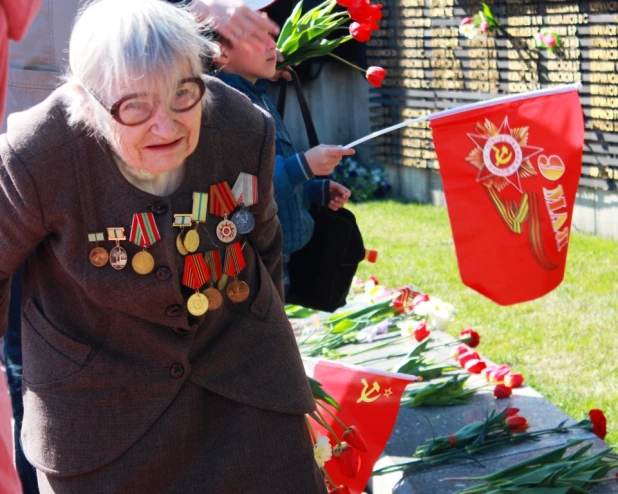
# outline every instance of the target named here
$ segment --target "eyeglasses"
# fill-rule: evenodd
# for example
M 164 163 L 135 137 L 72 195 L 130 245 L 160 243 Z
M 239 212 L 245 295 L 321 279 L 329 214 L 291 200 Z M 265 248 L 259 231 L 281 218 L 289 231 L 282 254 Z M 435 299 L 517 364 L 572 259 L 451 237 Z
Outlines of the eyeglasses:
M 151 95 L 142 93 L 140 94 L 131 94 L 124 97 L 119 100 L 110 107 L 97 95 L 90 88 L 86 87 L 86 89 L 111 115 L 116 121 L 125 126 L 137 126 L 149 120 L 155 113 L 159 104 L 159 100 Z M 201 100 L 205 93 L 205 85 L 203 80 L 199 77 L 182 79 L 175 93 L 171 108 L 173 112 L 180 113 L 188 111 L 195 107 Z

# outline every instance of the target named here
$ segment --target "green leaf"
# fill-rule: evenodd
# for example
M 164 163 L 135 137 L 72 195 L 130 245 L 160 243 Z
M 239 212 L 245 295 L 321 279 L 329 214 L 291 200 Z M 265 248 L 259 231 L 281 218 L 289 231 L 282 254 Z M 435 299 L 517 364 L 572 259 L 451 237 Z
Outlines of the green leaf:
M 296 4 L 296 5 L 290 16 L 285 22 L 278 39 L 277 43 L 277 47 L 281 50 L 284 44 L 292 33 L 302 13 L 302 0 Z
M 494 20 L 494 17 L 490 7 L 485 3 L 482 3 L 483 9 L 483 13 L 485 17 L 489 20 Z
M 340 321 L 331 329 L 334 334 L 341 333 L 356 328 L 358 323 L 351 319 L 344 319 Z

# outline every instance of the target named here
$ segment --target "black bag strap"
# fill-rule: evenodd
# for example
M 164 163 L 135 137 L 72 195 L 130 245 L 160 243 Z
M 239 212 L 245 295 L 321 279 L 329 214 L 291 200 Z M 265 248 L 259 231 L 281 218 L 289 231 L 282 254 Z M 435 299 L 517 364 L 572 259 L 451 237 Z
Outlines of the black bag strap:
M 295 88 L 307 134 L 309 144 L 310 148 L 319 145 L 319 139 L 309 109 L 307 102 L 305 97 L 297 74 L 293 69 L 289 68 L 289 71 L 292 76 L 292 82 Z M 283 119 L 285 109 L 287 90 L 287 85 L 284 80 L 281 85 L 277 107 L 277 110 Z

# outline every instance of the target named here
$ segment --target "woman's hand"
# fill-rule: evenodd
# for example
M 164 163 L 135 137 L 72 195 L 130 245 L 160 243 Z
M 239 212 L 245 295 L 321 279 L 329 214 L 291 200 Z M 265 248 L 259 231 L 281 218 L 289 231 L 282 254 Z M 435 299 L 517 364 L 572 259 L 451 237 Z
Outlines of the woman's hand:
M 211 18 L 213 22 L 213 27 L 220 35 L 228 40 L 234 45 L 238 43 L 243 44 L 248 50 L 262 52 L 273 43 L 272 37 L 278 35 L 279 27 L 265 13 L 257 12 L 244 5 L 241 0 L 194 0 L 190 7 L 199 20 Z
M 350 190 L 338 183 L 331 180 L 329 186 L 329 190 L 330 200 L 328 206 L 331 210 L 336 211 L 344 206 L 349 201 L 351 194 Z

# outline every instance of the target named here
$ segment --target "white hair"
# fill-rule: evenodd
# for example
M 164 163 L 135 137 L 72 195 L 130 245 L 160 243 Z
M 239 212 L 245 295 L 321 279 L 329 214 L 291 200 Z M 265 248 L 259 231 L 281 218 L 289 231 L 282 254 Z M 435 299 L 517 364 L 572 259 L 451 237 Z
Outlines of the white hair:
M 64 79 L 75 89 L 68 105 L 69 123 L 73 125 L 85 124 L 94 133 L 109 138 L 111 130 L 109 113 L 84 89 L 89 88 L 110 107 L 118 99 L 117 88 L 139 84 L 141 90 L 157 93 L 162 97 L 172 95 L 182 77 L 202 75 L 203 69 L 203 60 L 211 59 L 219 53 L 217 45 L 204 36 L 205 25 L 199 23 L 188 10 L 174 6 L 162 0 L 96 0 L 91 2 L 79 13 L 71 35 L 69 50 L 69 72 Z

